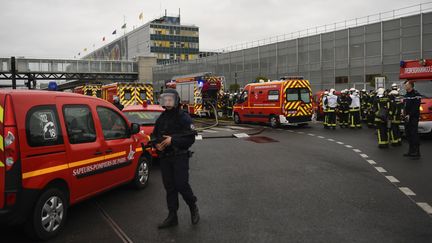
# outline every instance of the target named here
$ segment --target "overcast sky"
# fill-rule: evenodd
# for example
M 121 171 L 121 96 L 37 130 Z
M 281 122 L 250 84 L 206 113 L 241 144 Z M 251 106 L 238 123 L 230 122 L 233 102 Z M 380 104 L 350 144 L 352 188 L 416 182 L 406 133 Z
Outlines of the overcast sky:
M 20 56 L 50 58 L 72 58 L 85 48 L 93 50 L 93 43 L 97 48 L 103 45 L 102 38 L 107 37 L 106 44 L 114 38 L 111 34 L 114 29 L 121 33 L 120 29 L 125 15 L 128 31 L 144 22 L 138 19 L 139 14 L 143 12 L 145 22 L 162 15 L 165 8 L 170 13 L 178 14 L 178 9 L 181 8 L 182 22 L 196 25 L 200 27 L 200 49 L 205 50 L 218 49 L 235 44 L 304 29 L 316 26 L 364 16 L 421 3 L 414 0 L 314 0 L 305 1 L 297 0 L 178 0 L 78 0 L 0 0 L 0 57 Z

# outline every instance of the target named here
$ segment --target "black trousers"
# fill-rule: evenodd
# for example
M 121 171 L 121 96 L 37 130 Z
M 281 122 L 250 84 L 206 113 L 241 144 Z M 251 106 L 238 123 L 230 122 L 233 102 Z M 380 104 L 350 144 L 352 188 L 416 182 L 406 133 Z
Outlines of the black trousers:
M 389 144 L 389 130 L 387 127 L 387 122 L 385 121 L 376 121 L 376 123 L 375 125 L 377 129 L 378 143 L 379 146 L 385 146 Z
M 341 110 L 340 119 L 340 125 L 343 126 L 348 126 L 349 122 L 349 110 Z
M 402 139 L 401 140 L 401 136 L 400 127 L 399 129 L 400 122 L 396 122 L 392 121 L 391 123 L 390 134 L 390 138 L 391 144 L 400 144 Z
M 197 200 L 193 192 L 189 183 L 189 154 L 176 155 L 178 156 L 164 157 L 160 158 L 160 165 L 164 187 L 166 191 L 166 197 L 168 209 L 171 212 L 176 212 L 179 207 L 179 203 L 178 194 L 180 193 L 188 206 L 190 207 L 194 206 Z
M 410 117 L 410 118 L 405 124 L 405 126 L 406 136 L 409 143 L 409 149 L 408 153 L 416 154 L 421 152 L 420 151 L 419 147 L 420 145 L 420 141 L 418 133 L 418 128 L 419 118 L 415 117 Z
M 332 127 L 336 127 L 336 112 L 334 108 L 329 108 L 327 112 L 327 126 Z
M 350 108 L 349 113 L 350 127 L 352 128 L 361 127 L 360 113 L 360 109 L 358 108 Z

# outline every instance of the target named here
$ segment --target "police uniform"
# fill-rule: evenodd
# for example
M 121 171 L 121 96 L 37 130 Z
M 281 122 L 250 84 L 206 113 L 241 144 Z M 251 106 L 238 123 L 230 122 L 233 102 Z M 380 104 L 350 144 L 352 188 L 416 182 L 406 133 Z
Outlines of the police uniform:
M 419 148 L 420 144 L 418 132 L 418 127 L 420 112 L 421 96 L 419 92 L 413 89 L 411 92 L 407 92 L 404 97 L 404 113 L 407 118 L 405 122 L 405 128 L 406 136 L 408 140 L 409 144 L 409 149 L 408 153 L 403 155 L 410 157 L 420 157 L 420 150 Z
M 375 100 L 374 108 L 375 118 L 375 125 L 377 129 L 378 142 L 378 146 L 381 148 L 388 147 L 389 143 L 389 139 L 388 122 L 388 118 L 390 106 L 390 102 L 389 98 L 385 95 L 384 94 L 380 94 L 381 97 L 377 97 Z
M 401 145 L 401 134 L 399 126 L 401 125 L 401 121 L 403 104 L 401 98 L 397 93 L 398 92 L 392 94 L 392 90 L 390 97 L 390 103 L 389 118 L 391 123 L 390 132 L 390 141 L 392 145 L 396 146 Z
M 199 217 L 197 205 L 196 206 L 197 199 L 193 192 L 189 183 L 189 161 L 190 153 L 189 149 L 195 141 L 195 134 L 194 136 L 192 121 L 189 115 L 177 107 L 170 110 L 165 110 L 156 121 L 153 136 L 157 138 L 163 138 L 163 136 L 172 136 L 171 145 L 167 146 L 163 151 L 158 151 L 163 184 L 166 191 L 166 198 L 169 214 L 166 220 L 157 227 L 161 228 L 165 228 L 177 225 L 177 211 L 179 207 L 179 201 L 178 194 L 180 193 L 191 211 L 192 221 L 193 224 L 198 223 Z M 174 90 L 173 92 L 178 95 Z M 166 89 L 164 93 L 168 91 Z

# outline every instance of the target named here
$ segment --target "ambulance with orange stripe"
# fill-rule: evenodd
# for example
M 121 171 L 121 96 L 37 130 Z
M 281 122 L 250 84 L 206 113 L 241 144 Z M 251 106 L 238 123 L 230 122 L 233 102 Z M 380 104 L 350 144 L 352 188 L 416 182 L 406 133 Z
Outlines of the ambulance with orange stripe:
M 282 124 L 289 124 L 304 125 L 311 120 L 313 111 L 312 104 L 312 97 L 311 86 L 309 81 L 300 76 L 290 77 L 284 77 L 277 81 L 247 84 L 233 108 L 234 120 L 237 124 L 244 122 L 261 122 L 268 123 L 273 127 L 277 127 Z
M 142 152 L 142 146 L 148 139 L 140 132 L 139 124 L 130 123 L 123 113 L 110 103 L 99 98 L 64 92 L 15 90 L 0 90 L 0 224 L 25 224 L 26 231 L 34 238 L 45 240 L 56 235 L 64 226 L 69 206 L 121 184 L 130 183 L 137 188 L 145 188 L 149 177 L 149 164 Z

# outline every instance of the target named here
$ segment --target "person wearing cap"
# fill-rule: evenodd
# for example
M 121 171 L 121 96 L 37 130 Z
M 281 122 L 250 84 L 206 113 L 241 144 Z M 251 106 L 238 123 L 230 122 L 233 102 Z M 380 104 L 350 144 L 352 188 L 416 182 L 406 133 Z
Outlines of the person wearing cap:
M 168 217 L 157 227 L 160 229 L 171 227 L 178 225 L 178 220 L 177 213 L 179 206 L 179 195 L 180 193 L 186 203 L 189 207 L 191 215 L 191 221 L 193 225 L 197 224 L 200 218 L 197 203 L 197 197 L 195 196 L 189 183 L 189 157 L 192 155 L 189 149 L 195 141 L 195 135 L 191 117 L 181 109 L 179 103 L 180 99 L 176 90 L 172 89 L 166 89 L 160 96 L 159 100 L 160 105 L 166 109 L 157 120 L 152 135 L 157 141 L 156 147 L 159 157 L 163 184 L 166 191 L 166 198 L 168 210 Z
M 338 98 L 335 94 L 335 90 L 334 89 L 330 89 L 330 91 L 328 95 L 326 100 L 327 114 L 327 125 L 329 128 L 336 129 L 336 111 L 338 104 Z
M 402 141 L 401 136 L 400 128 L 399 127 L 401 123 L 402 113 L 403 103 L 400 95 L 397 89 L 394 89 L 389 92 L 390 104 L 389 117 L 391 125 L 390 128 L 390 141 L 391 145 L 396 146 L 400 146 Z
M 378 147 L 381 148 L 387 148 L 389 144 L 389 133 L 388 124 L 390 105 L 390 101 L 384 88 L 379 88 L 377 91 L 377 97 L 376 97 L 373 110 L 374 110 L 375 118 L 375 125 L 377 129 L 378 143 Z
M 327 99 L 329 94 L 330 93 L 326 90 L 323 94 L 321 101 L 322 103 L 322 107 L 324 115 L 324 119 L 323 124 L 324 128 L 328 128 L 328 111 L 327 113 L 328 108 L 327 103 Z
M 350 110 L 349 111 L 349 116 L 350 128 L 361 128 L 360 115 L 360 98 L 358 92 L 355 88 L 351 88 L 350 90 L 350 94 L 351 102 L 349 106 Z
M 351 99 L 349 95 L 349 93 L 347 89 L 345 89 L 341 91 L 341 95 L 338 100 L 338 106 L 340 115 L 340 119 L 339 124 L 341 128 L 348 127 L 349 123 L 349 106 L 351 103 Z
M 421 96 L 419 92 L 414 89 L 414 82 L 405 81 L 405 87 L 406 93 L 404 97 L 404 110 L 403 114 L 405 118 L 405 128 L 406 136 L 408 140 L 409 144 L 409 151 L 403 155 L 407 157 L 420 158 L 420 141 L 418 133 L 418 126 L 420 114 Z
M 113 102 L 114 106 L 116 106 L 121 112 L 124 108 L 124 107 L 120 102 L 120 100 L 118 96 L 114 96 L 113 98 Z

